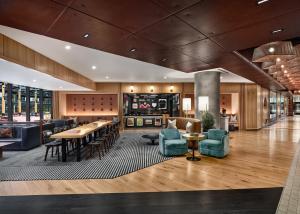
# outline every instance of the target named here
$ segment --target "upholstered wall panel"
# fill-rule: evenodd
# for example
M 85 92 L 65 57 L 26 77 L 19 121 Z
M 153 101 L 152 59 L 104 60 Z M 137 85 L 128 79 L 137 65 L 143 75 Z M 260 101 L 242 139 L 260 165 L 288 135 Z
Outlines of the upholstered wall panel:
M 116 94 L 67 94 L 67 110 L 66 115 L 79 116 L 106 115 L 118 115 L 118 95 Z

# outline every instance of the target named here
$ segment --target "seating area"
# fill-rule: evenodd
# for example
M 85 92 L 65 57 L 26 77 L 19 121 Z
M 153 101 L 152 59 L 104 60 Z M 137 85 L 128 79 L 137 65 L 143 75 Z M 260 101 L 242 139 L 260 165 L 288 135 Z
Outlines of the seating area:
M 300 119 L 297 115 L 300 109 L 300 1 L 292 0 L 281 1 L 271 0 L 226 1 L 192 0 L 136 0 L 118 1 L 80 0 L 46 0 L 42 1 L 0 0 L 0 213 L 9 214 L 16 203 L 3 204 L 3 196 L 34 195 L 32 204 L 26 204 L 22 198 L 14 200 L 21 207 L 18 212 L 31 213 L 100 213 L 113 210 L 113 213 L 271 213 L 300 213 L 300 187 L 286 184 L 297 179 L 297 166 L 290 170 L 300 158 Z M 104 206 L 100 208 L 96 198 L 103 198 Z M 69 201 L 64 201 L 63 194 L 70 194 Z M 66 205 L 59 208 L 53 200 Z M 54 198 L 48 203 L 45 194 Z M 81 196 L 90 193 L 91 197 Z M 254 205 L 261 200 L 260 206 Z M 277 208 L 279 201 L 282 206 Z

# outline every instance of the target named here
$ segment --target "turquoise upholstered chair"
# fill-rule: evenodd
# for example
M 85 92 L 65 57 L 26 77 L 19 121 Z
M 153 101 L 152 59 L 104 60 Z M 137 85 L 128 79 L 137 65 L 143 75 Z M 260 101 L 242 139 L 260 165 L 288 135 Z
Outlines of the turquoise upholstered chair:
M 206 139 L 199 141 L 198 148 L 200 153 L 204 155 L 212 156 L 220 158 L 225 157 L 229 152 L 229 137 L 227 131 L 219 129 L 210 129 L 206 134 L 205 132 Z
M 182 138 L 178 130 L 176 129 L 171 129 L 165 128 L 167 129 L 162 129 L 159 135 L 159 149 L 162 155 L 167 156 L 171 156 L 182 155 L 188 152 L 188 148 L 186 140 Z

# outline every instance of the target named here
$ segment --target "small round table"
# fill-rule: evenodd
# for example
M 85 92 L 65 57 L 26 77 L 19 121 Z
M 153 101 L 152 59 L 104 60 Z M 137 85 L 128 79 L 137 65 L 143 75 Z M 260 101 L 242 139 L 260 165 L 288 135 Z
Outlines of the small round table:
M 157 145 L 155 143 L 155 139 L 156 141 L 159 137 L 159 135 L 157 134 L 145 134 L 147 135 L 142 135 L 142 139 L 143 138 L 151 140 L 151 144 L 149 143 L 151 145 Z
M 204 139 L 205 137 L 204 135 L 196 133 L 189 133 L 181 135 L 187 140 L 187 142 L 192 144 L 192 154 L 191 158 L 190 156 L 186 158 L 187 160 L 194 161 L 199 161 L 201 160 L 200 156 L 195 156 L 195 144 L 199 142 L 199 141 Z

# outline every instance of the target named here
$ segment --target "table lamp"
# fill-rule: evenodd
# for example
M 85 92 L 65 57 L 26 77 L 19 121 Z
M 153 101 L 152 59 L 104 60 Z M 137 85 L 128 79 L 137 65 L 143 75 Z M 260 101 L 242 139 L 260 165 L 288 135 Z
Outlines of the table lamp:
M 183 104 L 182 108 L 185 113 L 186 118 L 188 115 L 188 111 L 191 111 L 191 98 L 183 98 Z

